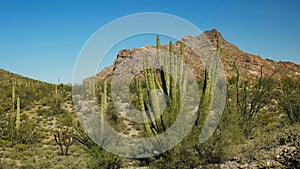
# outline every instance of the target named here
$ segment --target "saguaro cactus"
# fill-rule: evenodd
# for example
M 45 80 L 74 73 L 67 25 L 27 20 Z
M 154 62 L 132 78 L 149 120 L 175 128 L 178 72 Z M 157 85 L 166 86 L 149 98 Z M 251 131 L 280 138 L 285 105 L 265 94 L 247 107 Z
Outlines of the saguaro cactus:
M 13 85 L 12 90 L 12 109 L 14 112 L 15 108 L 15 85 Z
M 17 132 L 19 130 L 20 122 L 20 99 L 18 96 L 17 101 L 17 106 L 16 121 L 16 126 Z
M 56 85 L 55 83 L 55 96 L 58 97 L 58 86 L 60 82 L 60 78 L 59 77 Z
M 107 82 L 105 79 L 103 86 L 103 93 L 101 94 L 100 105 L 100 119 L 101 117 L 100 121 L 101 129 L 100 127 L 101 131 L 101 138 L 103 137 L 104 131 L 104 121 L 105 113 L 107 109 Z M 101 85 L 100 87 L 100 93 L 101 91 Z
M 106 111 L 107 107 L 107 81 L 105 80 L 103 87 L 103 92 L 101 98 L 101 112 L 105 113 L 104 112 Z

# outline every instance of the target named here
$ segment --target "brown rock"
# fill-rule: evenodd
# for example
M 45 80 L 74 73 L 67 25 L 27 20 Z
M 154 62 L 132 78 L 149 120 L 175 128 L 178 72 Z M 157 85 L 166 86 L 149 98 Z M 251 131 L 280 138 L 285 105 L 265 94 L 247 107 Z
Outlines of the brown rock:
M 119 58 L 119 57 L 123 58 L 127 58 L 131 56 L 131 51 L 128 49 L 123 49 L 125 50 L 120 50 L 118 53 L 117 57 Z

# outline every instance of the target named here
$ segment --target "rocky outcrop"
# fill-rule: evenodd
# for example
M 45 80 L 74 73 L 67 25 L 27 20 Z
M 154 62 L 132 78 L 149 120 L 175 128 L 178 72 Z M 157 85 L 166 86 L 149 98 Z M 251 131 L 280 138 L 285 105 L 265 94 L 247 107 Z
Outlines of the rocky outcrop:
M 122 58 L 126 58 L 130 57 L 131 53 L 132 52 L 128 49 L 123 49 L 125 50 L 120 50 L 117 55 L 117 58 L 121 57 Z

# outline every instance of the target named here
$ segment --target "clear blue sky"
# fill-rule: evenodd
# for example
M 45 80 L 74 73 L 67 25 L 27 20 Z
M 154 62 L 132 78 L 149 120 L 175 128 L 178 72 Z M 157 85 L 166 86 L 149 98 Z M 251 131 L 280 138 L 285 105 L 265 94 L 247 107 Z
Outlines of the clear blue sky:
M 269 0 L 231 1 L 205 0 L 207 1 L 195 0 L 186 1 L 178 0 L 158 0 L 154 1 L 130 0 L 87 1 L 81 0 L 41 0 L 33 1 L 0 0 L 0 68 L 29 77 L 49 82 L 56 82 L 58 77 L 65 83 L 71 83 L 75 63 L 78 55 L 82 47 L 91 35 L 104 25 L 120 17 L 131 14 L 141 12 L 161 12 L 176 15 L 190 21 L 203 31 L 215 28 L 219 30 L 228 41 L 236 45 L 241 49 L 247 52 L 259 55 L 265 58 L 269 58 L 277 61 L 282 60 L 300 63 L 300 1 Z M 115 58 L 113 56 L 110 61 L 104 62 L 108 65 L 112 63 Z

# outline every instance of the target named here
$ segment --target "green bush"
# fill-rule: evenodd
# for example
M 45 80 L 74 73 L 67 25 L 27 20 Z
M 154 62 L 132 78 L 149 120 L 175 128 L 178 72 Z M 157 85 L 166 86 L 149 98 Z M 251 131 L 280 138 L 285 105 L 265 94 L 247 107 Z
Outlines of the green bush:
M 18 152 L 22 152 L 28 149 L 28 146 L 24 144 L 17 144 L 14 146 L 14 150 Z
M 159 159 L 154 161 L 149 165 L 150 169 L 158 169 L 162 168 L 173 169 L 179 169 L 177 168 L 183 169 L 187 169 L 194 168 L 200 165 L 199 158 L 200 158 L 191 147 L 186 146 L 182 146 L 181 144 L 179 145 L 173 149 L 163 154 Z
M 108 152 L 98 147 L 92 147 L 94 148 L 90 149 L 91 158 L 88 162 L 87 164 L 88 168 L 93 169 L 100 169 L 98 168 L 105 169 L 117 169 L 121 168 L 122 164 L 122 158 L 118 156 Z
M 12 160 L 6 160 L 0 159 L 0 169 L 15 169 L 16 163 L 16 161 Z
M 279 105 L 282 111 L 286 114 L 288 119 L 292 124 L 295 123 L 300 122 L 300 90 L 299 79 L 297 80 L 296 80 L 288 78 L 282 80 L 280 87 L 278 90 L 278 95 L 277 99 L 279 100 Z

